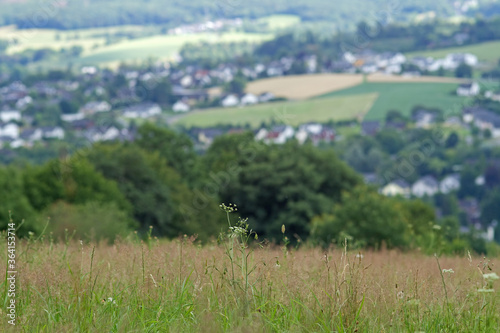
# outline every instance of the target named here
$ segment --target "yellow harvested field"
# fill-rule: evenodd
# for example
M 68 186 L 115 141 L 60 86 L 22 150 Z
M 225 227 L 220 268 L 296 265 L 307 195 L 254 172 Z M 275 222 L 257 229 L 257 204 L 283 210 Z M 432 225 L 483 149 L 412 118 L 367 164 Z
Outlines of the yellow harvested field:
M 249 83 L 246 90 L 250 93 L 259 94 L 266 92 L 270 92 L 279 97 L 283 97 L 294 100 L 300 100 L 309 98 L 358 85 L 363 82 L 363 76 L 359 74 L 312 74 L 310 75 L 304 75 L 288 76 L 264 79 Z
M 424 76 L 408 76 L 390 75 L 379 73 L 375 73 L 367 77 L 367 82 L 374 82 L 405 83 L 455 83 L 460 84 L 469 81 L 468 79 L 464 79 L 449 77 Z

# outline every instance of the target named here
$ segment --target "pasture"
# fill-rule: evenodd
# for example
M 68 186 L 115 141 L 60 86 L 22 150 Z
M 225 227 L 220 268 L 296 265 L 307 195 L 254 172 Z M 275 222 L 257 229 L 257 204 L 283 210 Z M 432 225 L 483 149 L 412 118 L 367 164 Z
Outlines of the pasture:
M 412 82 L 403 83 L 389 82 L 368 82 L 357 86 L 334 92 L 321 96 L 326 98 L 348 96 L 355 100 L 356 96 L 360 96 L 368 94 L 377 94 L 378 97 L 364 119 L 373 120 L 383 120 L 388 110 L 397 110 L 403 113 L 404 115 L 409 116 L 413 107 L 417 105 L 442 109 L 446 116 L 460 111 L 467 98 L 456 96 L 456 89 L 459 84 L 447 83 L 428 83 L 420 82 L 416 83 Z
M 5 304 L 1 311 L 0 332 L 239 332 L 497 332 L 500 325 L 500 281 L 494 279 L 500 271 L 498 259 L 478 257 L 428 257 L 417 252 L 403 253 L 397 251 L 357 252 L 336 248 L 325 250 L 305 246 L 297 249 L 268 245 L 247 247 L 235 237 L 201 246 L 188 237 L 172 241 L 161 241 L 149 238 L 144 241 L 132 236 L 113 245 L 85 243 L 70 240 L 58 243 L 48 239 L 19 241 L 17 245 L 16 326 L 8 325 Z M 5 279 L 0 286 L 6 301 L 7 284 Z M 6 237 L 1 237 L 1 248 L 7 253 Z M 6 267 L 6 254 L 1 256 L 2 267 Z
M 292 102 L 279 102 L 256 105 L 252 106 L 228 108 L 221 108 L 193 111 L 178 119 L 176 123 L 187 127 L 210 127 L 222 124 L 241 125 L 250 124 L 253 128 L 257 128 L 263 122 L 269 123 L 274 120 L 279 123 L 284 123 L 294 126 L 308 122 L 326 122 L 330 120 L 336 121 L 357 118 L 362 118 L 371 107 L 377 97 L 377 93 L 369 93 L 353 96 L 342 96 L 330 98 L 318 99 L 314 99 Z

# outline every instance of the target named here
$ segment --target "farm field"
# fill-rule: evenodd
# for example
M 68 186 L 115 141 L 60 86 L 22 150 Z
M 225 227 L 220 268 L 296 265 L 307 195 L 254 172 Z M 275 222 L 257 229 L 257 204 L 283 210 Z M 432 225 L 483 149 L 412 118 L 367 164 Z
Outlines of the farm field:
M 275 31 L 288 28 L 301 23 L 301 19 L 299 16 L 291 15 L 272 15 L 270 16 L 261 18 L 257 20 L 257 24 L 266 24 L 268 29 L 271 31 Z
M 330 93 L 322 97 L 333 97 L 348 96 L 352 97 L 360 95 L 371 94 L 378 94 L 378 98 L 373 104 L 366 116 L 365 119 L 370 120 L 379 120 L 384 118 L 387 111 L 392 110 L 398 110 L 405 115 L 409 116 L 413 107 L 417 105 L 442 109 L 446 115 L 457 112 L 468 98 L 456 96 L 455 92 L 458 85 L 451 83 L 425 83 L 421 82 L 417 83 L 386 83 L 368 82 L 354 87 Z
M 484 61 L 492 63 L 496 63 L 500 57 L 500 41 L 492 41 L 483 43 L 458 47 L 448 48 L 431 51 L 419 51 L 413 52 L 406 54 L 407 57 L 422 56 L 428 56 L 436 58 L 444 58 L 447 54 L 452 53 L 471 53 L 477 56 L 480 61 Z
M 355 96 L 342 96 L 338 97 L 291 102 L 280 102 L 263 104 L 252 106 L 229 108 L 220 108 L 194 111 L 178 119 L 177 124 L 189 127 L 209 127 L 221 124 L 243 125 L 248 124 L 255 128 L 259 126 L 262 122 L 270 122 L 273 120 L 291 125 L 297 125 L 311 121 L 326 122 L 330 120 L 336 121 L 356 118 L 358 117 L 362 118 L 372 105 L 377 98 L 377 93 L 368 93 Z
M 86 51 L 93 49 L 97 45 L 98 47 L 105 45 L 106 40 L 105 36 L 120 33 L 143 33 L 147 32 L 154 33 L 157 29 L 149 27 L 137 26 L 128 26 L 84 29 L 61 31 L 63 30 L 45 29 L 26 29 L 20 30 L 13 26 L 0 27 L 0 39 L 7 40 L 17 40 L 16 44 L 9 47 L 7 51 L 10 54 L 21 52 L 28 49 L 32 49 L 51 48 L 57 50 L 74 46 L 81 46 Z
M 442 257 L 438 259 L 421 254 L 383 250 L 379 252 L 357 252 L 334 248 L 326 251 L 304 247 L 297 250 L 268 245 L 237 251 L 232 255 L 215 242 L 201 246 L 189 239 L 169 241 L 148 240 L 142 241 L 130 237 L 113 245 L 80 243 L 75 241 L 56 243 L 40 240 L 18 241 L 16 263 L 18 271 L 16 289 L 16 327 L 9 326 L 5 312 L 0 323 L 0 331 L 53 332 L 343 332 L 497 332 L 500 325 L 500 281 L 486 278 L 484 274 L 499 274 L 499 259 L 478 257 Z M 6 240 L 2 237 L 1 247 L 7 249 Z M 2 267 L 6 267 L 6 256 L 2 255 Z M 5 278 L 1 285 L 2 290 L 7 290 Z M 248 261 L 241 261 L 241 255 L 248 256 Z
M 273 38 L 274 34 L 264 34 L 235 32 L 221 34 L 215 33 L 204 33 L 184 35 L 161 35 L 131 40 L 109 45 L 84 54 L 77 62 L 84 64 L 97 64 L 121 61 L 126 61 L 147 60 L 148 58 L 173 59 L 180 50 L 182 46 L 188 43 L 195 43 L 203 41 L 212 42 L 242 42 L 259 43 Z
M 246 91 L 255 94 L 260 94 L 266 92 L 271 92 L 277 96 L 297 100 L 310 98 L 319 95 L 357 85 L 363 82 L 363 76 L 358 74 L 312 74 L 308 75 L 298 75 L 270 78 L 253 81 L 248 84 Z

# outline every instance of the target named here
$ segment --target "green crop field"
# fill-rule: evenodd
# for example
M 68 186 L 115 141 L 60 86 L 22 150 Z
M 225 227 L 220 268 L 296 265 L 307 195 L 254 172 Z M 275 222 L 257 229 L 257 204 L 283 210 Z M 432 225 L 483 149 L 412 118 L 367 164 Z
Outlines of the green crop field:
M 258 126 L 263 122 L 269 122 L 273 120 L 291 125 L 297 125 L 312 121 L 325 122 L 331 120 L 336 121 L 363 117 L 370 108 L 377 97 L 376 93 L 353 96 L 346 96 L 323 99 L 317 99 L 295 102 L 280 102 L 243 107 L 210 109 L 205 111 L 195 111 L 179 119 L 176 123 L 188 127 L 208 127 L 223 124 L 242 125 L 249 124 L 254 128 Z
M 412 108 L 416 105 L 439 108 L 443 110 L 446 114 L 450 114 L 461 108 L 466 98 L 457 96 L 455 92 L 458 85 L 450 83 L 369 83 L 371 82 L 324 95 L 321 97 L 334 97 L 349 96 L 355 100 L 357 96 L 366 96 L 366 94 L 377 94 L 378 98 L 373 104 L 365 118 L 373 120 L 378 119 L 383 119 L 388 110 L 397 110 L 406 115 L 410 115 Z
M 496 63 L 500 58 L 500 41 L 492 41 L 483 43 L 458 47 L 441 49 L 432 51 L 419 51 L 413 52 L 406 54 L 407 57 L 420 56 L 428 56 L 436 58 L 441 58 L 445 57 L 448 53 L 470 53 L 476 55 L 480 61 L 494 62 Z

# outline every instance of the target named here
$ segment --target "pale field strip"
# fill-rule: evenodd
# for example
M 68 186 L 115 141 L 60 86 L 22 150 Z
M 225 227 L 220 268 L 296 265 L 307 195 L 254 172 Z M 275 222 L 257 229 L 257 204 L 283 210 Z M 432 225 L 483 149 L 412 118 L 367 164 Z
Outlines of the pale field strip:
M 308 75 L 299 75 L 279 77 L 264 79 L 255 81 L 248 84 L 246 91 L 255 94 L 260 94 L 266 92 L 271 92 L 277 96 L 293 100 L 302 100 L 337 91 L 356 86 L 364 82 L 363 74 L 312 74 Z M 378 73 L 366 76 L 366 82 L 395 83 L 453 83 L 460 84 L 468 81 L 467 79 L 427 76 L 413 77 L 390 75 Z M 220 89 L 212 89 L 211 94 L 220 93 Z

